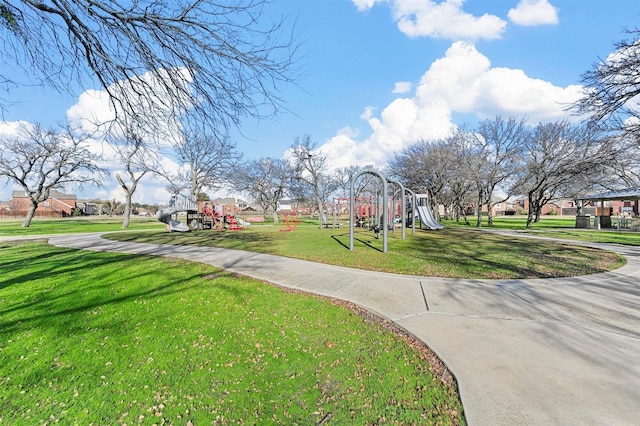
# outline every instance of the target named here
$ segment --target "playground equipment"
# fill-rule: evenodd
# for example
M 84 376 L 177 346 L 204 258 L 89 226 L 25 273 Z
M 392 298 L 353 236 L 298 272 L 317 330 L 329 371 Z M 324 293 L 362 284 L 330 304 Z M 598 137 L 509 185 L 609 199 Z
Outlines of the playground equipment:
M 350 230 L 349 247 L 352 252 L 354 249 L 354 230 L 355 220 L 352 218 L 355 211 L 355 203 L 354 188 L 356 179 L 363 175 L 368 174 L 379 178 L 382 184 L 382 205 L 386 208 L 388 199 L 387 184 L 386 178 L 381 174 L 372 170 L 364 170 L 357 174 L 351 179 L 350 192 L 350 200 L 349 207 L 351 218 L 350 222 L 349 220 Z M 388 243 L 388 227 L 383 219 L 380 224 L 384 224 L 386 226 L 382 226 L 383 236 L 383 252 L 387 253 Z M 388 217 L 388 215 L 382 215 L 384 217 Z
M 200 213 L 196 216 L 192 217 L 191 226 L 193 230 L 198 228 L 205 229 L 220 230 L 224 228 L 223 216 L 221 206 L 215 205 L 210 205 L 210 202 L 206 201 L 200 203 Z
M 225 215 L 224 218 L 224 225 L 225 229 L 234 231 L 238 230 L 242 230 L 243 228 L 239 223 L 237 218 L 233 215 Z
M 362 216 L 356 213 L 356 198 L 354 194 L 355 181 L 363 175 L 368 174 L 378 178 L 382 187 L 382 199 L 380 204 L 380 197 L 376 195 L 375 221 L 372 227 L 378 238 L 382 230 L 383 246 L 383 252 L 387 252 L 388 244 L 388 229 L 392 229 L 395 233 L 396 219 L 396 212 L 400 215 L 398 219 L 402 230 L 402 240 L 406 235 L 406 227 L 409 222 L 412 227 L 412 233 L 415 233 L 416 212 L 422 223 L 430 229 L 442 229 L 443 227 L 435 218 L 429 206 L 427 194 L 416 194 L 412 191 L 405 188 L 400 182 L 388 179 L 380 173 L 372 170 L 364 170 L 357 174 L 351 179 L 349 205 L 350 220 L 349 245 L 350 250 L 354 251 L 354 227 L 362 224 Z M 389 201 L 388 186 L 395 184 L 398 188 Z M 399 202 L 400 212 L 396 211 Z M 412 194 L 409 199 L 406 194 Z
M 350 216 L 354 216 L 355 226 L 361 228 L 372 229 L 376 224 L 376 213 L 379 209 L 378 204 L 373 196 L 359 196 L 355 198 L 355 212 L 351 213 L 349 206 L 349 197 L 344 197 L 334 198 L 332 207 L 333 215 L 333 220 L 331 224 L 327 224 L 326 227 L 339 228 L 343 226 L 343 222 L 346 214 L 347 224 Z
M 444 228 L 435 218 L 431 209 L 429 205 L 429 194 L 415 194 L 415 202 L 417 207 L 417 211 L 421 224 L 425 225 L 429 229 L 435 230 Z
M 156 213 L 156 218 L 167 225 L 169 232 L 175 231 L 180 232 L 187 232 L 200 229 L 223 230 L 240 230 L 249 225 L 249 223 L 242 221 L 231 214 L 224 214 L 224 210 L 223 206 L 214 204 L 210 201 L 196 201 L 195 197 L 173 196 L 167 209 L 162 209 Z M 186 224 L 177 220 L 177 212 L 186 212 Z
M 292 214 L 284 214 L 283 217 L 285 221 L 285 227 L 281 228 L 280 231 L 283 232 L 287 232 L 295 230 L 295 229 L 300 223 L 300 221 L 295 213 L 290 213 Z
M 188 225 L 177 220 L 174 216 L 176 213 L 184 211 L 197 210 L 197 203 L 194 197 L 173 196 L 170 201 L 168 208 L 159 210 L 156 214 L 156 218 L 167 225 L 169 232 L 175 231 L 178 232 L 188 232 L 191 230 Z

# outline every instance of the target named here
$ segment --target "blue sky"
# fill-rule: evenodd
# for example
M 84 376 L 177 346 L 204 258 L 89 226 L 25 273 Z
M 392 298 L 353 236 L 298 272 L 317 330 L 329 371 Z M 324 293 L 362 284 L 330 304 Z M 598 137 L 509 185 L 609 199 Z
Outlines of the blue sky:
M 281 158 L 296 137 L 310 134 L 335 167 L 369 164 L 382 166 L 391 155 L 416 140 L 443 137 L 452 125 L 473 124 L 479 120 L 496 116 L 527 116 L 532 123 L 569 117 L 562 106 L 578 97 L 580 76 L 600 58 L 606 58 L 616 41 L 626 37 L 622 29 L 635 27 L 640 20 L 640 2 L 633 0 L 453 0 L 446 1 L 409 0 L 276 0 L 267 10 L 275 16 L 284 15 L 291 23 L 294 19 L 301 47 L 298 65 L 302 74 L 295 85 L 287 86 L 279 93 L 290 112 L 283 112 L 275 120 L 245 121 L 240 132 L 234 133 L 234 140 L 247 159 L 269 156 Z M 5 112 L 3 127 L 20 120 L 51 125 L 65 120 L 70 109 L 80 113 L 92 113 L 91 106 L 78 101 L 85 88 L 79 86 L 72 97 L 40 89 L 11 91 L 11 100 L 20 101 Z M 169 195 L 163 190 L 167 183 L 147 180 L 133 199 L 142 202 L 165 202 Z M 120 198 L 114 181 L 99 189 L 89 188 L 77 195 Z M 8 198 L 13 185 L 0 182 L 0 200 Z

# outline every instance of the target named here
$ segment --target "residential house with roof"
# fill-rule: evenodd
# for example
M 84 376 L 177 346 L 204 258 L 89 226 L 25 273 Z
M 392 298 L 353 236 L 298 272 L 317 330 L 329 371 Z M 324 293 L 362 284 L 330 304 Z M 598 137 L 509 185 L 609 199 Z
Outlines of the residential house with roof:
M 75 194 L 66 194 L 56 190 L 51 190 L 48 199 L 40 203 L 35 212 L 34 217 L 54 218 L 71 216 L 75 212 L 77 199 Z M 7 217 L 25 217 L 29 208 L 32 204 L 28 194 L 23 190 L 13 190 L 11 199 L 0 204 L 0 216 Z

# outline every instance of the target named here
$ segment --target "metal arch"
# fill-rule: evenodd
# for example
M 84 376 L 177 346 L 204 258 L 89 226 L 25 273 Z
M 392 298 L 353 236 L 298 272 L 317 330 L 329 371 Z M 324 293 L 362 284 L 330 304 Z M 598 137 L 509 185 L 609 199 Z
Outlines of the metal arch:
M 401 237 L 404 240 L 406 236 L 406 215 L 405 190 L 404 186 L 398 181 L 392 180 L 388 180 L 388 182 L 397 185 L 400 189 L 402 193 L 401 200 L 402 204 Z M 395 192 L 394 194 L 394 201 L 395 199 Z M 395 222 L 394 225 L 395 227 Z
M 386 206 L 388 198 L 387 187 L 387 179 L 381 173 L 371 170 L 363 170 L 357 174 L 351 179 L 350 188 L 350 197 L 349 201 L 350 209 L 350 217 L 349 224 L 350 229 L 349 236 L 349 248 L 352 252 L 354 249 L 354 210 L 354 184 L 357 178 L 365 174 L 370 174 L 376 176 L 381 180 L 383 188 L 383 205 Z M 388 243 L 387 242 L 388 232 L 386 224 L 384 224 L 383 229 L 383 252 L 387 252 Z
M 415 192 L 408 188 L 405 190 L 411 194 L 411 200 L 412 226 L 412 235 L 416 234 L 415 233 L 415 219 L 416 201 Z

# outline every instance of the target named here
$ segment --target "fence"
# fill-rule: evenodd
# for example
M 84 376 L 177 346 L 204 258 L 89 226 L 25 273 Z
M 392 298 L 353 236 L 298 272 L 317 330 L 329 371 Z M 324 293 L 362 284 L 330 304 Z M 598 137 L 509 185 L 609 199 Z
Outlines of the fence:
M 33 218 L 60 218 L 69 217 L 72 216 L 63 211 L 36 211 Z M 10 211 L 2 210 L 0 213 L 0 219 L 24 219 L 27 215 L 27 211 Z

